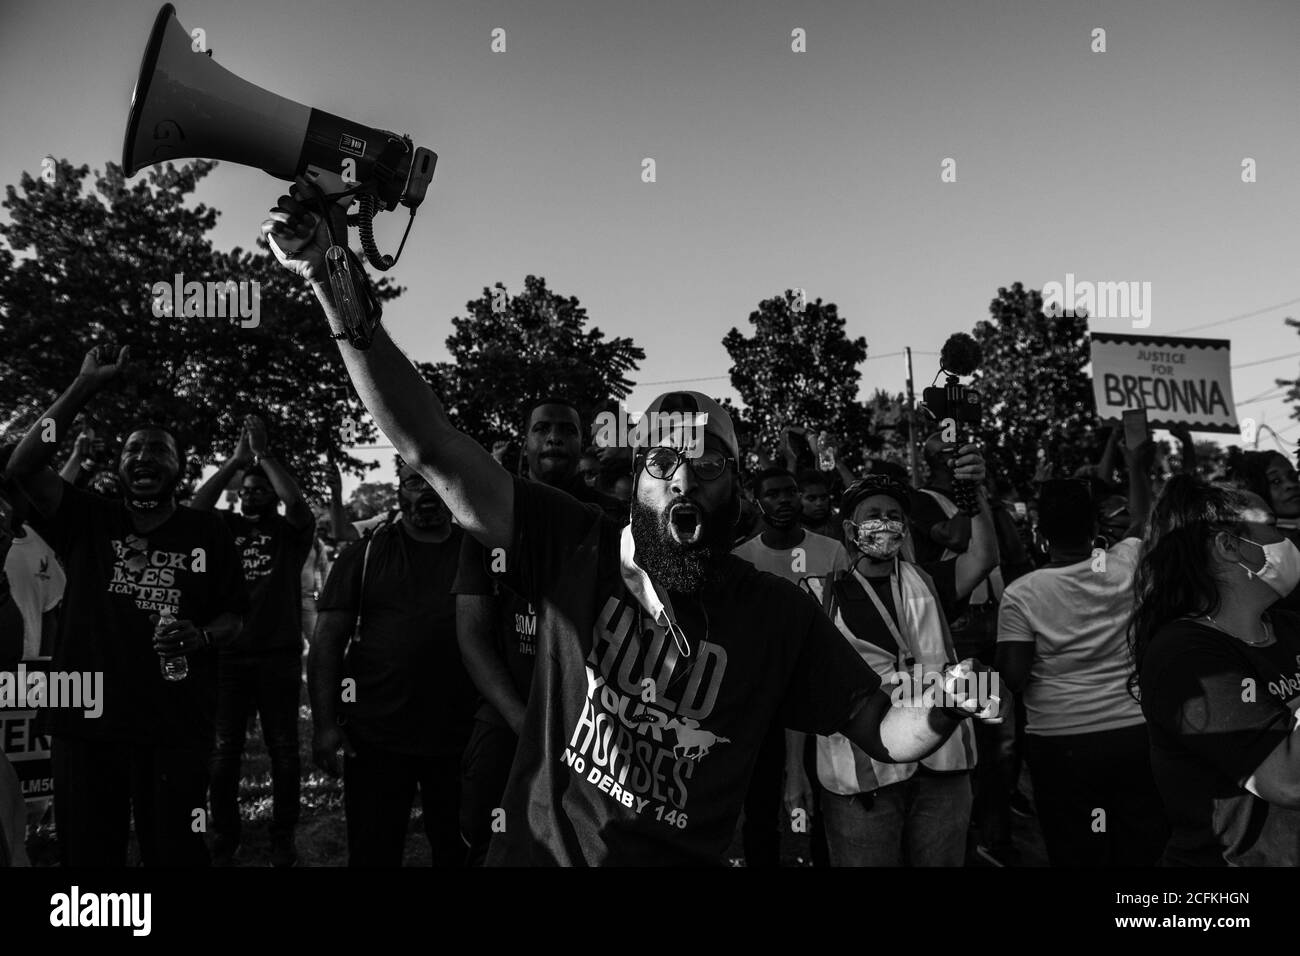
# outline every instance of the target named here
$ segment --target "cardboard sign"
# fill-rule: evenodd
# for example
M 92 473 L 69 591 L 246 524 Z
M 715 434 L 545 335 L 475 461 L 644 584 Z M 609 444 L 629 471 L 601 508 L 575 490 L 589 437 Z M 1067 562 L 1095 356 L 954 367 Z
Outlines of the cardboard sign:
M 1151 427 L 1165 427 L 1181 423 L 1198 432 L 1239 432 L 1232 391 L 1229 340 L 1181 338 L 1103 333 L 1090 334 L 1093 387 L 1098 417 L 1102 422 L 1119 422 L 1124 409 L 1146 408 Z

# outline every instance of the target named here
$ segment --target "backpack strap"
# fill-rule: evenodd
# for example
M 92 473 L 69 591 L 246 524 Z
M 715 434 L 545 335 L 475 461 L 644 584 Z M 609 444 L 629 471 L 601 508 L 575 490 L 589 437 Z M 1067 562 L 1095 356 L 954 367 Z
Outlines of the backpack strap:
M 868 622 L 869 617 L 878 614 L 861 584 L 851 570 L 842 570 L 824 591 L 823 607 L 833 622 L 837 613 L 854 636 L 893 654 L 897 660 L 904 649 L 899 647 L 896 640 L 892 640 L 893 647 L 881 645 L 879 637 L 869 640 L 863 635 L 874 633 Z M 887 629 L 876 628 L 877 632 L 889 633 Z
M 393 526 L 396 522 L 399 511 L 395 509 L 390 511 L 384 521 L 379 525 L 367 531 L 364 538 L 363 560 L 360 585 L 358 592 L 358 604 L 354 632 L 352 639 L 354 643 L 360 643 L 363 616 L 364 594 L 368 564 L 369 552 L 374 538 L 381 532 Z

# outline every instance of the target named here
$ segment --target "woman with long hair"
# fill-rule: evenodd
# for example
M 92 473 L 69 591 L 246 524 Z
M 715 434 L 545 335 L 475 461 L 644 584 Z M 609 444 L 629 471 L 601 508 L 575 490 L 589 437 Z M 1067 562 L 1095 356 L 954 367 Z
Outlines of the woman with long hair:
M 1300 865 L 1300 737 L 1293 733 L 1300 696 L 1300 617 L 1273 607 L 1300 582 L 1300 550 L 1280 532 L 1265 500 L 1250 492 L 1179 475 L 1171 479 L 1155 506 L 1136 579 L 1136 605 L 1129 635 L 1136 668 L 1132 679 L 1150 732 L 1152 769 L 1173 830 L 1161 861 L 1164 865 Z

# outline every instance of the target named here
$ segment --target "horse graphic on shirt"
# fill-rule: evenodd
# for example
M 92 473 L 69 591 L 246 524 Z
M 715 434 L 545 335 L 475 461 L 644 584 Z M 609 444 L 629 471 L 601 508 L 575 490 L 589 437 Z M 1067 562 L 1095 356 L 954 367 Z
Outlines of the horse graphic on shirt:
M 729 738 L 720 736 L 710 731 L 699 729 L 699 722 L 693 718 L 674 718 L 663 725 L 665 729 L 672 729 L 676 731 L 677 742 L 673 748 L 673 756 L 682 756 L 693 760 L 697 760 L 708 754 L 714 744 L 731 742 Z

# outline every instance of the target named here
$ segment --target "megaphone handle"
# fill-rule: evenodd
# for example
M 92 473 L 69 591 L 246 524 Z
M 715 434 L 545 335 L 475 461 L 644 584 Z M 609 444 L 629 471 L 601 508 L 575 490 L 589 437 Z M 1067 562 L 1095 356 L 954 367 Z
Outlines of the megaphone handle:
M 346 248 L 333 244 L 326 254 L 325 259 L 335 306 L 346 334 L 352 344 L 364 348 L 368 343 L 369 335 L 366 329 L 367 309 L 357 288 L 351 269 Z

